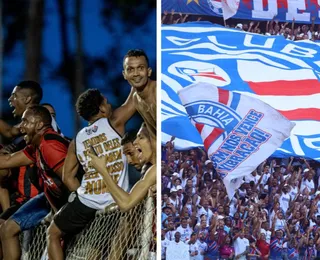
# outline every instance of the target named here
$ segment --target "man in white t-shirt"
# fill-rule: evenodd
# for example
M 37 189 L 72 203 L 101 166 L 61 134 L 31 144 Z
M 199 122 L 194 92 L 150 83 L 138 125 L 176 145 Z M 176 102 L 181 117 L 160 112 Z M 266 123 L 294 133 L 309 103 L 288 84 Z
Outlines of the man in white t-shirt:
M 181 220 L 181 224 L 177 229 L 177 233 L 178 231 L 181 235 L 181 241 L 184 242 L 188 242 L 188 240 L 190 240 L 191 235 L 193 231 L 190 227 L 188 223 L 188 218 L 184 218 Z
M 166 231 L 164 230 L 162 230 L 161 237 L 161 259 L 165 259 L 166 251 L 166 249 L 170 242 L 166 237 L 166 235 L 165 237 Z
M 301 187 L 301 191 L 303 192 L 306 187 L 311 195 L 312 194 L 313 194 L 315 190 L 315 187 L 313 179 L 313 173 L 310 171 L 306 171 L 305 174 L 306 178 L 303 181 Z
M 180 211 L 180 205 L 181 207 L 179 199 L 177 196 L 177 189 L 174 187 L 172 187 L 170 191 L 170 195 L 169 200 L 171 204 L 175 207 L 177 211 Z
M 184 198 L 183 189 L 181 185 L 177 185 L 179 186 L 176 186 L 177 193 L 177 197 L 179 200 L 180 205 L 182 205 L 182 202 Z
M 212 180 L 213 176 L 213 168 L 214 170 L 213 166 L 213 162 L 211 160 L 207 160 L 206 162 L 205 160 L 205 164 L 206 168 L 203 175 L 203 177 L 205 173 L 209 173 Z
M 196 233 L 192 233 L 190 240 L 188 243 L 189 245 L 189 252 L 190 258 L 188 259 L 192 260 L 196 260 L 198 259 L 197 257 L 199 254 L 199 252 L 197 240 L 197 235 Z
M 257 184 L 260 178 L 260 177 L 261 176 L 257 175 L 257 171 L 255 170 L 249 175 L 245 176 L 245 181 L 246 183 L 250 183 L 252 181 L 256 184 Z
M 196 259 L 199 260 L 204 260 L 204 255 L 205 255 L 208 248 L 207 243 L 206 244 L 205 239 L 206 235 L 203 233 L 199 233 L 197 242 L 198 244 L 198 246 L 199 254 L 198 254 Z
M 290 192 L 289 193 L 292 201 L 293 200 L 294 200 L 297 194 L 298 194 L 299 188 L 298 190 L 299 181 L 295 181 L 291 186 Z
M 235 251 L 235 259 L 242 260 L 246 260 L 246 256 L 249 252 L 249 248 L 250 244 L 249 245 L 249 240 L 244 237 L 244 235 L 243 231 L 241 231 L 235 235 L 234 239 L 234 243 L 233 243 Z
M 263 186 L 267 184 L 268 180 L 270 177 L 271 176 L 270 171 L 270 166 L 268 165 L 264 165 L 263 168 L 263 177 L 261 183 Z
M 204 214 L 205 215 L 207 216 L 207 224 L 209 227 L 209 224 L 213 216 L 213 212 L 208 208 L 209 204 L 208 200 L 205 200 L 205 198 L 202 202 L 202 206 L 198 211 L 197 218 L 198 216 L 198 223 L 200 223 L 200 216 Z
M 184 260 L 188 258 L 182 256 L 188 256 L 188 245 L 181 241 L 180 239 L 181 235 L 180 232 L 176 232 L 175 235 L 175 239 L 171 241 L 170 242 L 168 246 L 167 245 L 167 250 L 166 254 L 168 255 L 170 250 L 171 253 L 173 251 L 177 253 L 176 255 L 176 259 L 179 260 Z M 183 251 L 183 252 L 181 251 L 182 249 Z
M 280 205 L 281 209 L 285 212 L 288 210 L 290 201 L 291 201 L 291 197 L 289 193 L 289 185 L 287 184 L 286 183 L 282 189 L 282 193 L 279 200 Z

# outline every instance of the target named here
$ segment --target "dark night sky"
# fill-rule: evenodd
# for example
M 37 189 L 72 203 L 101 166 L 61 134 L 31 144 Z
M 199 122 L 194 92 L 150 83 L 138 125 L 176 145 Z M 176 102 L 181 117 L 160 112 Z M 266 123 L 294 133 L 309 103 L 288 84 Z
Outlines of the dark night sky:
M 117 18 L 109 21 L 116 30 L 112 33 L 103 25 L 103 21 L 101 13 L 102 5 L 102 0 L 96 0 L 91 1 L 85 0 L 82 7 L 83 49 L 86 54 L 91 57 L 101 57 L 108 60 L 107 53 L 108 49 L 117 46 L 122 56 L 131 48 L 140 48 L 145 50 L 149 58 L 152 69 L 155 70 L 156 58 L 156 9 L 151 10 L 148 18 L 142 26 L 133 28 L 128 32 L 124 32 L 125 28 L 121 19 Z M 73 125 L 75 109 L 73 104 L 64 79 L 52 79 L 49 72 L 60 63 L 62 58 L 61 45 L 57 5 L 55 1 L 45 1 L 45 13 L 43 37 L 43 49 L 44 62 L 41 68 L 41 84 L 44 90 L 44 96 L 42 102 L 47 102 L 52 104 L 56 108 L 57 116 L 57 121 L 64 134 L 71 137 L 75 136 L 75 130 Z M 108 75 L 95 74 L 90 82 L 90 86 L 86 86 L 86 88 L 103 88 L 102 91 L 107 97 L 110 103 L 116 107 L 120 105 L 119 100 L 114 93 L 114 87 L 121 88 L 126 97 L 129 93 L 130 89 L 124 79 L 116 86 L 108 86 L 108 77 L 114 75 L 122 74 L 122 57 L 118 60 L 113 60 L 114 67 L 108 70 Z M 24 66 L 24 47 L 23 42 L 19 42 L 15 47 L 10 57 L 5 57 L 4 62 L 4 66 L 3 85 L 7 87 L 11 91 L 16 83 L 23 80 Z M 73 50 L 75 47 L 75 38 L 73 25 L 71 22 L 68 26 L 69 47 Z M 138 127 L 139 120 L 131 120 L 126 128 Z M 13 110 L 8 106 L 8 102 L 5 99 L 2 105 L 2 109 L 8 111 Z M 69 8 L 68 10 L 69 22 L 73 15 L 73 9 Z

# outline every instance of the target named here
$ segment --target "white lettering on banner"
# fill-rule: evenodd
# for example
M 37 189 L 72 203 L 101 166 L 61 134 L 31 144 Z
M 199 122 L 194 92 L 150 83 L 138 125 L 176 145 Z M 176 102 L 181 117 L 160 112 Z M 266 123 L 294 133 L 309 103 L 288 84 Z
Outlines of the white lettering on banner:
M 218 119 L 226 126 L 232 122 L 233 122 L 234 118 L 227 112 L 226 111 L 213 106 L 209 106 L 207 109 L 205 105 L 199 105 L 197 114 L 200 114 L 209 115 Z
M 264 143 L 269 140 L 272 135 L 269 133 L 265 132 L 257 127 L 260 120 L 264 117 L 263 113 L 251 109 L 248 113 L 243 119 L 233 130 L 231 134 L 227 136 L 227 137 L 220 146 L 218 150 L 214 152 L 212 156 L 210 156 L 214 162 L 217 169 L 219 173 L 225 173 L 233 171 L 240 164 L 244 161 L 253 153 L 259 150 L 260 146 Z
M 320 137 L 316 137 L 318 138 L 304 138 L 304 141 L 305 145 L 312 149 L 316 149 L 316 150 L 320 151 L 320 147 L 319 145 L 317 146 L 313 143 L 315 142 L 320 143 Z
M 287 0 L 288 6 L 288 11 L 286 14 L 286 20 L 291 20 L 295 19 L 297 21 L 304 21 L 309 22 L 310 20 L 310 13 L 305 12 L 306 8 L 306 0 L 295 0 L 293 1 Z M 301 12 L 302 11 L 304 12 Z
M 242 54 L 236 51 L 244 50 L 243 46 L 250 47 L 259 47 L 267 49 L 267 48 L 271 50 L 269 54 L 276 58 L 284 59 L 295 64 L 296 65 L 307 68 L 312 68 L 306 63 L 302 59 L 297 59 L 292 56 L 314 58 L 314 56 L 318 53 L 316 49 L 309 48 L 303 47 L 293 44 L 289 42 L 280 52 L 274 52 L 272 49 L 278 43 L 279 39 L 275 38 L 265 40 L 266 37 L 259 36 L 259 35 L 255 36 L 243 34 L 243 45 L 239 44 L 236 46 L 231 46 L 220 42 L 224 40 L 221 36 L 219 39 L 220 43 L 215 36 L 208 36 L 208 38 L 215 46 L 219 46 L 223 49 L 219 49 L 218 47 L 214 47 L 214 51 L 223 52 L 227 54 Z M 253 39 L 253 37 L 257 37 L 259 43 L 263 38 L 265 42 L 264 45 L 255 45 L 251 43 L 251 39 Z M 203 55 L 199 56 L 196 54 L 192 54 L 191 58 L 203 59 Z M 282 53 L 290 54 L 291 56 L 286 56 L 284 58 Z M 235 49 L 237 50 L 228 50 L 227 48 Z M 320 67 L 320 63 L 315 65 Z M 212 55 L 210 55 L 210 59 L 212 59 Z M 258 50 L 261 52 L 264 50 Z M 250 55 L 256 55 L 255 53 Z M 314 62 L 311 59 L 310 62 Z M 240 58 L 240 56 L 237 57 Z
M 263 45 L 259 44 L 255 44 L 251 42 L 253 37 L 253 35 L 246 34 L 245 37 L 244 41 L 244 45 L 248 47 L 254 47 L 267 48 L 271 49 L 274 43 L 275 39 L 276 38 L 264 38 L 266 39 Z
M 289 43 L 281 50 L 281 52 L 296 56 L 303 57 L 313 58 L 317 51 L 309 48 L 306 48 Z
M 276 15 L 278 14 L 277 0 L 268 0 L 268 9 L 267 11 L 263 10 L 263 0 L 253 0 L 253 7 L 252 14 L 252 18 L 256 18 L 271 19 Z

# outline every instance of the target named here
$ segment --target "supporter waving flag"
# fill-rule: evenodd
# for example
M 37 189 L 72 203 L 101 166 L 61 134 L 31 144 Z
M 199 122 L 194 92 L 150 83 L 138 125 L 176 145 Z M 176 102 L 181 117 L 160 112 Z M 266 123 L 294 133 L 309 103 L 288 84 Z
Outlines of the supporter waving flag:
M 248 175 L 255 170 L 257 166 L 275 152 L 276 149 L 280 147 L 285 139 L 289 137 L 292 129 L 295 125 L 269 105 L 257 99 L 241 94 L 225 90 L 208 83 L 199 82 L 191 85 L 178 91 L 178 95 L 188 114 L 192 123 L 200 134 L 209 157 L 213 161 L 215 168 L 223 180 L 226 187 L 229 198 L 232 198 L 236 190 L 240 185 L 244 176 Z

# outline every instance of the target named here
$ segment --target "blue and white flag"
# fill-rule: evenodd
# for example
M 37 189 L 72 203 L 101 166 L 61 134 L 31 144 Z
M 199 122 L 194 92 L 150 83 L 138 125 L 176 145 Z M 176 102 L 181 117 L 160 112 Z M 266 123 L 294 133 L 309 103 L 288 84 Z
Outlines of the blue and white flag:
M 174 142 L 176 149 L 183 150 L 203 146 L 201 137 L 196 129 L 191 124 L 186 111 L 177 95 L 178 91 L 191 84 L 199 82 L 205 82 L 227 90 L 256 98 L 270 105 L 287 118 L 296 124 L 289 137 L 273 155 L 277 157 L 286 157 L 293 156 L 310 158 L 320 161 L 320 71 L 320 44 L 309 41 L 303 41 L 295 42 L 286 40 L 283 36 L 264 36 L 226 28 L 206 22 L 188 23 L 162 27 L 162 94 L 161 98 L 162 128 L 162 142 L 165 143 L 170 140 L 172 136 L 176 137 Z
M 272 0 L 244 0 L 242 1 L 236 0 L 161 0 L 162 12 L 166 11 L 171 12 L 172 9 L 177 13 L 195 14 L 209 16 L 224 16 L 224 19 L 233 18 L 247 20 L 271 20 L 276 16 L 277 20 L 285 22 L 291 21 L 295 18 L 296 23 L 312 23 L 311 19 L 314 18 L 316 23 L 320 24 L 320 2 L 315 0 L 280 0 L 276 1 Z
M 258 165 L 274 153 L 276 149 L 280 147 L 285 139 L 289 137 L 291 131 L 295 124 L 291 122 L 269 105 L 257 99 L 222 89 L 207 83 L 196 83 L 178 91 L 178 94 L 190 118 L 192 123 L 200 134 L 209 157 L 213 162 L 215 169 L 223 180 L 226 187 L 229 198 L 233 197 L 235 190 L 239 187 L 244 176 L 248 175 L 255 170 Z

